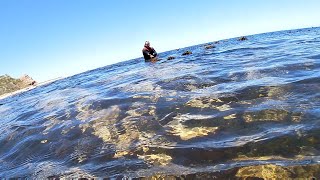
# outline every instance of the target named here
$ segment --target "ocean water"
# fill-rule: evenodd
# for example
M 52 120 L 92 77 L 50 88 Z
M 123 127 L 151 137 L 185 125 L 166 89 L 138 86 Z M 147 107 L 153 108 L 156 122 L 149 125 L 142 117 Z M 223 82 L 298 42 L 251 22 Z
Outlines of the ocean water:
M 320 176 L 320 28 L 308 28 L 247 36 L 248 40 L 240 41 L 236 38 L 168 51 L 160 54 L 161 61 L 154 63 L 145 63 L 142 58 L 135 59 L 93 70 L 57 81 L 5 99 L 0 100 L 0 178 L 45 179 L 100 178 L 176 178 L 197 179 L 261 177 L 266 178 L 282 178 L 297 177 L 308 178 Z M 214 44 L 216 48 L 206 49 L 206 44 Z M 192 54 L 185 56 L 180 55 L 188 49 Z M 174 60 L 166 60 L 170 56 L 175 56 Z

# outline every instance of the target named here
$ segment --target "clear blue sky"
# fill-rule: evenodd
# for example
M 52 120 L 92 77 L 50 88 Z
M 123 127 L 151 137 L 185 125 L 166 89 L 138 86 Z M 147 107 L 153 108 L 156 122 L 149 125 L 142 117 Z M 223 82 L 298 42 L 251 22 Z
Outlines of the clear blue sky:
M 36 80 L 41 82 L 52 78 L 68 76 L 92 69 L 142 56 L 141 51 L 145 40 L 149 40 L 152 46 L 159 52 L 165 51 L 217 40 L 245 35 L 281 30 L 320 26 L 320 0 L 177 0 L 98 0 L 0 0 L 0 75 L 7 74 L 17 78 L 24 74 L 28 74 Z

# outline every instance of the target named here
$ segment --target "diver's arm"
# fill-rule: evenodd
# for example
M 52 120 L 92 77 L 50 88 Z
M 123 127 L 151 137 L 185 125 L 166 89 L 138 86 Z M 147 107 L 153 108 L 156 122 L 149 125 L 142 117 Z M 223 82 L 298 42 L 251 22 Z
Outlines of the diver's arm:
M 157 53 L 155 49 L 153 48 L 152 47 L 153 52 L 153 56 L 156 57 L 157 55 Z
M 144 50 L 142 51 L 145 58 L 146 59 L 150 59 L 154 57 L 151 53 L 150 55 L 150 52 L 148 50 Z

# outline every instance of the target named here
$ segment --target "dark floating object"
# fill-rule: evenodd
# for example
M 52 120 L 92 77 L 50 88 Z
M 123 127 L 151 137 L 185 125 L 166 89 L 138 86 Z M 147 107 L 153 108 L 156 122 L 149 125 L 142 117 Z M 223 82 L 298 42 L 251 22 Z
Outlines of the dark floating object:
M 166 59 L 169 60 L 175 59 L 175 57 L 171 56 L 170 56 Z
M 193 53 L 191 51 L 187 51 L 182 54 L 184 56 L 185 55 L 189 55 Z
M 0 106 L 4 105 L 0 103 Z
M 206 44 L 205 49 L 211 49 L 216 47 L 213 45 L 207 45 Z
M 244 36 L 243 36 L 239 38 L 239 41 L 243 41 L 248 40 L 248 38 Z

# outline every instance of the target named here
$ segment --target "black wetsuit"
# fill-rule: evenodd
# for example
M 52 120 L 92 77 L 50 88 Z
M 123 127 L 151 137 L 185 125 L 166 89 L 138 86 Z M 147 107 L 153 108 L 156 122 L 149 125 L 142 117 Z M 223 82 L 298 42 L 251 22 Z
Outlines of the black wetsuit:
M 154 48 L 150 47 L 147 47 L 145 46 L 142 51 L 145 61 L 150 61 L 151 59 L 150 55 L 154 56 L 155 58 L 157 55 L 157 53 Z

